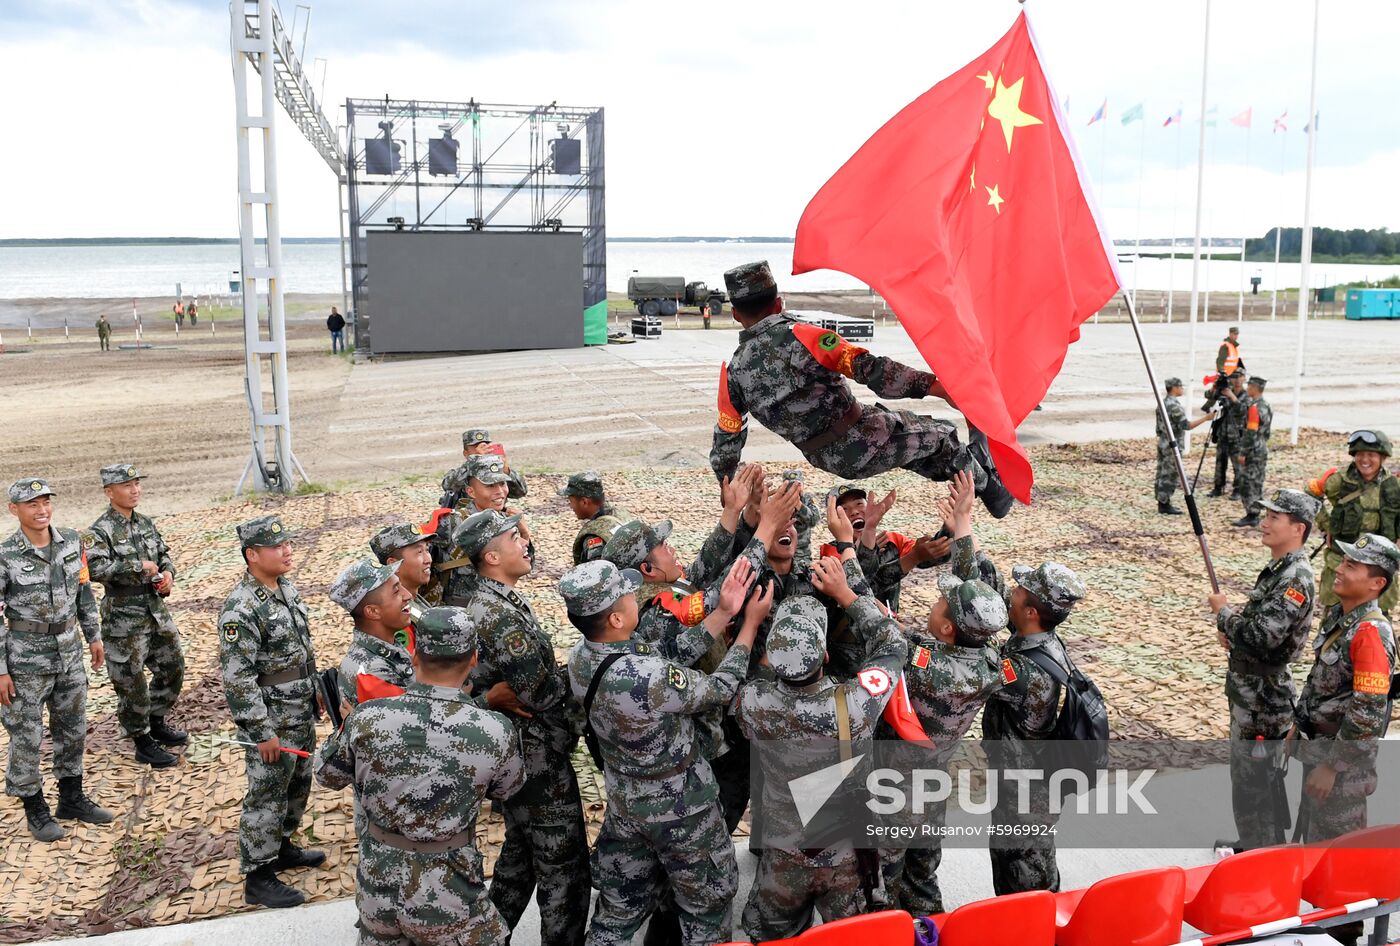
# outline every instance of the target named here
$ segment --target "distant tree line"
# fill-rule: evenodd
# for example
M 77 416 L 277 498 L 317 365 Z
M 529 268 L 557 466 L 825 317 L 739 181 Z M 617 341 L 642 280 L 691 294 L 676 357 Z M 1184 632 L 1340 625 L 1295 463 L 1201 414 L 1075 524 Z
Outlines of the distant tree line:
M 1312 254 L 1314 258 L 1351 258 L 1361 262 L 1368 258 L 1392 258 L 1400 256 L 1400 234 L 1391 232 L 1385 228 L 1368 230 L 1362 229 L 1341 230 L 1322 227 L 1313 227 Z M 1247 260 L 1270 261 L 1274 258 L 1275 235 L 1278 228 L 1273 228 L 1262 237 L 1247 241 Z M 1301 259 L 1302 228 L 1283 228 L 1281 232 L 1280 255 L 1284 261 L 1297 261 Z

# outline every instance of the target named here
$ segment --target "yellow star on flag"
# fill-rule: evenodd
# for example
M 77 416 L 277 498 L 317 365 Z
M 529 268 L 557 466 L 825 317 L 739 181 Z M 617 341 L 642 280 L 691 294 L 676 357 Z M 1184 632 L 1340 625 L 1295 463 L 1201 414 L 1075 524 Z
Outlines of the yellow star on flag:
M 995 78 L 990 70 L 986 73 L 977 77 L 984 82 L 986 89 L 992 90 L 994 86 L 994 80 Z
M 998 189 L 999 185 L 993 185 L 984 189 L 989 193 L 988 205 L 993 206 L 999 215 L 1000 209 L 1000 205 L 1005 202 L 1004 198 L 1000 196 Z
M 1019 106 L 1024 78 L 1018 79 L 1008 88 L 998 76 L 994 96 L 987 109 L 987 114 L 1001 122 L 1009 154 L 1011 148 L 1013 135 L 1015 128 L 1042 124 L 1042 120 L 1023 111 Z
M 974 163 L 971 170 L 970 175 L 970 190 L 974 192 L 976 187 L 975 180 L 975 163 Z

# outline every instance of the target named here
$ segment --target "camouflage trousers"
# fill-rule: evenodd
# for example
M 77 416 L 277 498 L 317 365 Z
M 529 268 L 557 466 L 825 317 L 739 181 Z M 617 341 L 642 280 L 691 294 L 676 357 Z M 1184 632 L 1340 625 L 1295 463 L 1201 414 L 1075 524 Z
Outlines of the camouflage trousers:
M 82 776 L 86 729 L 86 701 L 88 682 L 82 661 L 76 659 L 68 670 L 56 673 L 29 673 L 17 671 L 11 675 L 16 694 L 9 706 L 0 707 L 0 719 L 10 738 L 6 776 L 6 792 L 10 795 L 26 797 L 41 791 L 40 750 L 44 726 L 43 719 L 44 707 L 48 708 L 50 729 L 53 745 L 53 773 L 56 778 Z
M 245 752 L 247 791 L 243 801 L 239 825 L 239 847 L 240 869 L 245 874 L 276 859 L 283 840 L 290 838 L 300 825 L 308 801 L 312 780 L 311 759 L 283 753 L 278 763 L 269 764 L 262 761 L 256 748 L 250 747 Z M 283 746 L 314 753 L 316 739 L 313 724 L 309 719 L 303 722 L 289 722 L 276 725 L 277 734 Z M 250 735 L 240 730 L 239 738 L 244 741 L 254 741 Z
M 800 852 L 769 848 L 763 851 L 742 917 L 745 934 L 755 943 L 795 936 L 813 925 L 814 911 L 820 913 L 823 923 L 858 915 L 867 910 L 855 857 L 848 853 L 833 865 L 825 866 L 806 857 Z
M 1323 803 L 1315 803 L 1304 794 L 1300 804 L 1299 819 L 1306 821 L 1303 843 L 1309 843 L 1329 840 L 1366 827 L 1368 798 L 1375 790 L 1377 781 L 1374 769 L 1370 770 L 1338 772 L 1332 791 Z M 1314 766 L 1305 764 L 1303 776 L 1305 781 Z
M 1253 455 L 1246 455 L 1246 461 L 1236 477 L 1236 482 L 1240 492 L 1240 498 L 1244 506 L 1246 515 L 1254 514 L 1260 511 L 1253 508 L 1255 503 L 1262 499 L 1268 459 L 1268 454 L 1267 450 Z
M 884 860 L 884 873 L 892 907 L 905 910 L 915 916 L 924 916 L 942 913 L 944 909 L 937 873 L 942 857 L 941 836 L 938 832 L 946 822 L 947 803 L 946 799 L 935 802 L 928 818 L 931 833 L 926 845 L 899 850 L 887 851 Z
M 488 896 L 484 883 L 481 856 L 473 847 L 432 854 L 403 851 L 387 846 L 367 835 L 361 835 L 356 897 L 362 946 L 405 946 L 416 944 L 435 946 L 501 946 L 509 941 L 511 931 Z
M 1324 552 L 1324 567 L 1319 580 L 1319 595 L 1320 607 L 1324 610 L 1339 601 L 1333 587 L 1337 567 L 1342 561 L 1342 555 L 1329 547 Z M 1394 608 L 1400 595 L 1400 580 L 1393 581 L 1385 593 L 1381 595 L 1378 604 L 1381 610 L 1388 616 L 1395 615 Z
M 110 335 L 103 335 L 99 334 L 100 351 L 110 351 Z
M 1232 705 L 1230 763 L 1233 815 L 1241 846 L 1248 849 L 1283 844 L 1291 818 L 1286 790 L 1274 762 L 1282 746 L 1278 741 L 1285 737 L 1291 724 L 1291 716 L 1270 726 L 1242 723 L 1241 716 L 1248 720 L 1253 716 L 1242 708 Z M 1270 742 L 1265 745 L 1266 758 L 1254 758 L 1256 735 L 1264 735 Z
M 1168 448 L 1164 450 L 1159 446 L 1157 453 L 1157 461 L 1154 485 L 1155 498 L 1158 503 L 1169 503 L 1180 484 L 1180 480 L 1172 450 Z
M 972 470 L 977 490 L 985 487 L 986 474 L 959 440 L 957 428 L 950 422 L 905 411 L 891 411 L 881 405 L 863 408 L 860 420 L 834 442 L 804 455 L 809 462 L 821 469 L 848 479 L 861 479 L 901 467 L 936 481 L 950 480 L 957 471 Z
M 1215 445 L 1216 452 L 1214 470 L 1213 490 L 1217 492 L 1223 492 L 1227 483 L 1227 472 L 1232 470 L 1234 488 L 1239 490 L 1241 483 L 1241 470 L 1238 461 L 1238 446 L 1234 442 L 1222 440 Z
M 992 817 L 994 835 L 991 841 L 990 850 L 994 890 L 997 896 L 1041 889 L 1058 892 L 1060 884 L 1054 837 L 1049 831 L 1058 821 L 1058 814 L 1049 814 L 1049 795 L 1043 783 L 1031 788 L 1029 812 L 1019 813 L 1016 792 L 999 791 Z
M 540 942 L 546 946 L 582 943 L 591 896 L 591 884 L 588 846 L 577 779 L 567 756 L 551 753 L 551 765 L 539 775 L 532 775 L 518 794 L 503 803 L 506 835 L 494 868 L 489 897 L 509 929 L 516 927 L 534 892 L 541 918 Z
M 159 619 L 148 615 L 144 626 L 130 627 L 125 635 L 108 635 L 109 624 L 104 624 L 106 664 L 117 698 L 117 719 L 128 736 L 134 737 L 148 732 L 150 716 L 164 717 L 175 704 L 183 686 L 185 663 L 180 638 L 173 621 L 166 615 Z M 147 670 L 150 674 L 149 685 L 146 678 Z
M 679 917 L 682 940 L 688 946 L 706 946 L 730 940 L 731 904 L 737 889 L 737 867 L 733 845 L 716 804 L 707 805 L 680 818 L 660 822 L 640 821 L 618 816 L 609 808 L 592 854 L 592 874 L 600 895 L 585 940 L 589 946 L 626 946 L 657 902 L 662 898 L 663 882 L 669 886 Z

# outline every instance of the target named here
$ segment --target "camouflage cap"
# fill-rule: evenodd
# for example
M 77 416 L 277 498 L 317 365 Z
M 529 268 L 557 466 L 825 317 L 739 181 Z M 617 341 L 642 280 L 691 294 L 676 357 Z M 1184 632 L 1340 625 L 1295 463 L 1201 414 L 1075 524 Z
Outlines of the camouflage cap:
M 648 526 L 639 519 L 633 519 L 617 527 L 603 547 L 602 557 L 620 568 L 633 569 L 640 567 L 652 550 L 667 540 L 673 529 L 671 520 L 662 520 L 654 526 Z
M 565 602 L 567 611 L 575 616 L 585 617 L 598 614 L 609 608 L 626 594 L 634 593 L 644 583 L 641 574 L 630 568 L 620 569 L 610 561 L 601 559 L 584 563 L 565 573 L 559 582 L 558 589 Z
M 493 454 L 484 454 L 471 457 L 461 467 L 467 479 L 475 479 L 486 485 L 495 485 L 509 482 L 509 475 L 506 470 L 505 461 L 501 456 Z
M 1182 380 L 1178 377 L 1173 376 L 1168 378 L 1164 381 L 1164 388 L 1167 390 L 1177 387 L 1183 386 Z
M 834 496 L 839 503 L 851 496 L 857 496 L 860 498 L 868 498 L 868 492 L 865 488 L 855 484 L 843 483 L 831 488 L 828 492 L 828 497 Z
M 769 666 L 776 676 L 786 681 L 803 680 L 811 676 L 822 666 L 825 656 L 827 625 L 827 609 L 815 598 L 806 594 L 782 600 L 775 612 L 765 647 Z
M 777 286 L 767 260 L 740 265 L 725 272 L 724 276 L 727 292 L 732 302 L 741 302 L 769 291 L 776 291 Z
M 939 577 L 938 587 L 948 602 L 951 622 L 967 637 L 982 643 L 1007 626 L 1008 612 L 1001 595 L 980 580 L 961 580 L 949 573 Z
M 1018 584 L 1060 615 L 1067 614 L 1088 592 L 1081 579 L 1070 568 L 1050 560 L 1033 569 L 1024 565 L 1015 565 L 1012 570 L 1013 578 Z
M 1354 543 L 1337 542 L 1337 547 L 1345 557 L 1364 564 L 1380 566 L 1392 579 L 1400 568 L 1400 550 L 1391 540 L 1373 533 L 1362 534 Z
M 116 485 L 143 478 L 134 465 L 123 463 L 119 463 L 103 467 L 100 471 L 101 482 L 103 487 Z
M 1317 515 L 1321 504 L 1320 500 L 1302 491 L 1294 489 L 1276 489 L 1268 500 L 1260 500 L 1256 503 L 1265 509 L 1287 514 L 1304 523 L 1312 523 Z
M 294 533 L 284 526 L 279 516 L 269 515 L 252 519 L 238 525 L 236 529 L 242 547 L 269 547 L 279 545 L 290 540 Z
M 1236 334 L 1240 332 L 1239 326 L 1230 326 L 1227 331 L 1227 334 Z
M 1388 457 L 1392 455 L 1392 448 L 1390 439 L 1383 431 L 1371 429 L 1359 429 L 1349 434 L 1348 441 L 1349 454 L 1353 455 L 1361 451 L 1374 451 Z
M 375 534 L 369 541 L 369 547 L 380 562 L 384 562 L 389 554 L 405 547 L 430 540 L 431 536 L 424 533 L 419 525 L 414 523 L 401 523 L 386 527 Z
M 781 478 L 786 482 L 790 482 L 805 483 L 804 472 L 798 469 L 787 469 L 781 472 Z
M 515 527 L 522 517 L 518 514 L 507 516 L 493 508 L 475 513 L 468 517 L 456 527 L 451 540 L 453 544 L 461 549 L 463 556 L 474 557 L 482 552 L 492 540 Z
M 604 490 L 601 477 L 596 471 L 588 470 L 570 475 L 564 486 L 560 487 L 557 494 L 561 496 L 574 496 L 599 500 L 604 499 Z
M 385 565 L 368 558 L 364 558 L 354 562 L 343 570 L 330 587 L 328 595 L 332 601 L 348 612 L 352 611 L 370 593 L 388 581 L 398 570 L 402 563 L 398 561 Z
M 1259 376 L 1252 376 L 1248 378 L 1247 383 L 1252 386 L 1256 386 L 1262 390 L 1267 386 L 1267 380 Z
M 463 432 L 462 437 L 463 448 L 483 443 L 492 443 L 489 433 L 486 429 L 478 428 L 472 428 Z
M 45 479 L 34 477 L 26 477 L 16 481 L 9 488 L 8 494 L 10 502 L 15 503 L 27 502 L 45 495 L 55 495 Z
M 421 613 L 413 623 L 415 651 L 421 656 L 439 658 L 458 658 L 467 657 L 477 650 L 478 644 L 477 634 L 466 610 L 458 607 L 442 606 L 427 609 Z

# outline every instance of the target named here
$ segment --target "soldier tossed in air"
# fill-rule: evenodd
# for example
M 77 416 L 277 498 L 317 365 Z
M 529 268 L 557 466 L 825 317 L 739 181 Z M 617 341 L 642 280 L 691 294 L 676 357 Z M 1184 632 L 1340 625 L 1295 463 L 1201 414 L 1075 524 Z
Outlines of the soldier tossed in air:
M 504 801 L 517 793 L 525 782 L 524 763 L 512 725 L 504 717 L 473 705 L 463 686 L 476 661 L 477 641 L 471 621 L 460 608 L 430 608 L 418 618 L 413 680 L 403 694 L 370 701 L 357 706 L 315 755 L 316 777 L 325 786 L 336 789 L 352 785 L 367 826 L 360 835 L 356 893 L 361 943 L 498 946 L 509 941 L 511 931 L 487 894 L 475 826 L 483 800 Z
M 1317 513 L 1318 501 L 1299 490 L 1283 489 L 1263 502 L 1262 543 L 1271 553 L 1271 562 L 1261 571 L 1247 602 L 1238 612 L 1221 592 L 1208 597 L 1222 645 L 1230 653 L 1225 689 L 1230 711 L 1232 804 L 1239 840 L 1217 842 L 1217 848 L 1240 851 L 1284 843 L 1288 816 L 1286 791 L 1274 759 L 1275 741 L 1286 736 L 1292 724 L 1296 693 L 1289 664 L 1299 656 L 1311 628 L 1315 580 L 1304 546 Z
M 309 754 L 315 747 L 316 697 L 314 651 L 309 632 L 308 613 L 288 575 L 292 567 L 292 534 L 276 515 L 268 515 L 244 522 L 236 527 L 246 571 L 224 603 L 219 616 L 219 657 L 226 701 L 242 742 L 254 744 L 244 751 L 247 787 L 239 823 L 239 856 L 247 903 L 279 908 L 297 906 L 306 899 L 300 891 L 280 880 L 276 871 L 322 865 L 326 857 L 322 851 L 299 848 L 291 839 L 304 816 L 312 779 L 310 758 L 282 751 L 293 748 Z
M 1354 542 L 1363 534 L 1374 533 L 1395 542 L 1400 539 L 1400 480 L 1383 465 L 1392 453 L 1391 441 L 1383 431 L 1361 428 L 1350 434 L 1347 441 L 1352 462 L 1340 473 L 1335 467 L 1308 485 L 1309 493 L 1324 501 L 1316 523 L 1325 536 L 1324 569 L 1320 580 L 1319 591 L 1323 608 L 1329 607 L 1337 602 L 1337 595 L 1333 588 L 1333 580 L 1343 557 L 1339 544 Z M 1391 614 L 1400 590 L 1393 582 L 1379 600 L 1381 611 Z
M 602 480 L 598 473 L 590 470 L 571 475 L 564 486 L 558 490 L 558 495 L 565 497 L 575 517 L 582 523 L 571 547 L 574 566 L 601 557 L 604 544 L 618 526 L 632 518 L 626 510 L 612 505 L 607 501 Z
M 105 825 L 114 819 L 113 813 L 98 806 L 82 791 L 88 681 L 83 662 L 85 649 L 94 671 L 104 663 L 104 646 L 84 548 L 92 538 L 52 525 L 53 492 L 44 479 L 26 477 L 9 486 L 8 509 L 20 527 L 0 544 L 0 696 L 0 719 L 10 737 L 5 792 L 22 800 L 28 828 L 35 838 L 48 843 L 65 837 L 65 831 L 55 821 L 45 799 L 39 766 L 44 710 L 48 709 L 54 772 L 59 788 L 58 818 Z
M 929 372 L 919 371 L 849 344 L 836 333 L 802 323 L 783 311 L 783 301 L 766 261 L 738 267 L 724 274 L 735 318 L 743 327 L 732 361 L 720 371 L 719 412 L 709 464 L 720 479 L 735 475 L 747 436 L 747 414 L 752 413 L 764 426 L 795 445 L 812 465 L 847 479 L 865 478 L 899 467 L 934 480 L 948 480 L 959 470 L 969 471 L 988 510 L 999 519 L 1010 511 L 1013 501 L 996 474 L 983 434 L 974 433 L 971 445 L 961 445 L 953 423 L 908 412 L 860 405 L 846 381 L 856 380 L 888 398 L 922 398 L 930 395 L 947 398 L 942 383 Z
M 133 465 L 121 463 L 102 468 L 99 475 L 110 506 L 91 526 L 92 542 L 87 551 L 92 580 L 105 585 L 101 611 L 107 666 L 118 700 L 117 719 L 134 743 L 136 760 L 158 769 L 173 766 L 178 760 L 161 746 L 179 746 L 189 741 L 186 733 L 168 726 L 165 719 L 181 692 L 186 667 L 180 636 L 165 601 L 173 585 L 174 567 L 166 545 L 153 521 L 135 510 L 142 497 L 142 477 Z M 146 670 L 152 675 L 148 686 Z

